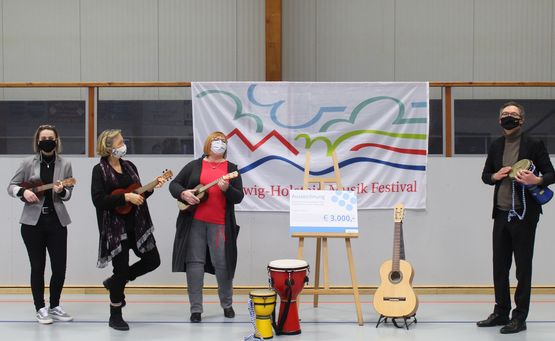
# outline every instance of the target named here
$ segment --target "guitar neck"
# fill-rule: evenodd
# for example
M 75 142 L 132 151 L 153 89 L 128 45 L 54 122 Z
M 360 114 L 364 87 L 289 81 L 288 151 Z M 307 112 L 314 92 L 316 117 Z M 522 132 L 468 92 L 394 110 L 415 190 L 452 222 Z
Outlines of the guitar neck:
M 200 194 L 200 192 L 204 192 L 210 188 L 217 184 L 220 179 L 220 178 L 217 179 L 211 182 L 206 185 L 202 186 L 198 191 Z
M 51 184 L 47 184 L 35 187 L 31 189 L 32 192 L 37 193 L 52 189 L 54 185 L 52 182 Z
M 395 222 L 394 235 L 393 255 L 392 264 L 392 271 L 399 271 L 400 269 L 401 240 L 401 236 L 402 222 Z
M 158 180 L 156 179 L 154 180 L 142 187 L 138 188 L 134 191 L 133 192 L 137 194 L 142 194 L 147 191 L 149 191 L 155 188 L 155 187 L 158 183 Z

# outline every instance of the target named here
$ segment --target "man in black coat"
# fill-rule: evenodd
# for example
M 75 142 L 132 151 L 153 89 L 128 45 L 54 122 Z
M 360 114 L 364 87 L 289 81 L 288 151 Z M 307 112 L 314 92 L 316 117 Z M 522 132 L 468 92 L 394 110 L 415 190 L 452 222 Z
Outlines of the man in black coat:
M 536 227 L 542 210 L 541 205 L 537 203 L 527 189 L 522 190 L 524 185 L 534 185 L 545 187 L 555 182 L 555 171 L 543 141 L 535 139 L 523 133 L 521 127 L 524 122 L 524 108 L 516 102 L 508 102 L 500 107 L 499 122 L 504 130 L 504 135 L 493 141 L 490 147 L 482 174 L 483 183 L 495 186 L 492 217 L 494 221 L 492 238 L 493 244 L 493 273 L 496 305 L 493 312 L 487 319 L 477 322 L 478 327 L 504 326 L 499 331 L 504 334 L 526 330 L 526 323 L 530 302 L 533 251 Z M 510 320 L 511 302 L 509 280 L 509 275 L 513 254 L 515 259 L 516 275 L 518 282 L 515 294 L 516 307 L 513 311 Z M 529 170 L 521 170 L 516 173 L 513 181 L 509 176 L 513 164 L 522 159 L 530 159 L 539 171 L 538 175 Z

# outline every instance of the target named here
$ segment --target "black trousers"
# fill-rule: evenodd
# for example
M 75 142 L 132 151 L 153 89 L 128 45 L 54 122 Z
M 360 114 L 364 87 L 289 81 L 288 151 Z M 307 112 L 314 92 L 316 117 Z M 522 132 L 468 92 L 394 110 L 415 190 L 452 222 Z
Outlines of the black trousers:
M 509 277 L 509 273 L 512 263 L 513 254 L 515 259 L 517 284 L 515 295 L 516 308 L 512 311 L 512 318 L 526 320 L 529 310 L 531 290 L 532 266 L 536 228 L 539 218 L 539 213 L 533 214 L 527 213 L 522 221 L 515 217 L 509 223 L 507 219 L 508 212 L 496 210 L 494 221 L 492 241 L 493 241 L 493 273 L 496 305 L 493 311 L 504 316 L 509 316 L 511 309 L 511 303 Z
M 125 297 L 124 291 L 127 283 L 129 281 L 135 280 L 136 278 L 154 270 L 160 266 L 160 256 L 156 247 L 147 253 L 141 254 L 136 247 L 135 237 L 131 234 L 129 234 L 129 239 L 122 241 L 122 251 L 112 259 L 113 271 L 112 281 L 110 289 L 110 301 L 113 303 L 121 303 Z M 129 252 L 131 248 L 136 256 L 140 258 L 138 261 L 131 265 L 129 265 Z
M 58 306 L 65 279 L 67 258 L 67 227 L 61 226 L 57 216 L 54 212 L 53 214 L 43 215 L 42 214 L 36 226 L 22 224 L 21 229 L 21 234 L 26 247 L 30 262 L 31 268 L 31 275 L 30 280 L 34 304 L 37 311 L 45 306 L 44 293 L 44 273 L 46 261 L 46 251 L 48 251 L 51 267 L 52 275 L 50 281 L 50 307 L 54 307 Z

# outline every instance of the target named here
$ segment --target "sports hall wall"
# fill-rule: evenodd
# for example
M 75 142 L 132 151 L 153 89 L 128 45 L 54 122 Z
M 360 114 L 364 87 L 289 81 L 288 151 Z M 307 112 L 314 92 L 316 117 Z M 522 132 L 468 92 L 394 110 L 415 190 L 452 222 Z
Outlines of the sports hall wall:
M 473 1 L 447 0 L 300 0 L 283 0 L 283 79 L 291 81 L 554 81 L 555 51 L 553 47 L 555 4 L 553 0 L 495 0 Z M 232 0 L 185 1 L 181 0 L 50 0 L 1 0 L 0 82 L 30 81 L 145 81 L 264 80 L 264 1 Z M 429 158 L 427 211 L 407 211 L 404 229 L 407 257 L 415 265 L 415 285 L 491 285 L 491 218 L 492 188 L 481 183 L 480 176 L 484 155 L 457 155 L 451 158 L 433 154 Z M 98 285 L 110 269 L 95 269 L 98 239 L 95 214 L 90 198 L 90 172 L 97 160 L 80 155 L 69 155 L 78 182 L 68 208 L 73 221 L 69 228 L 67 285 Z M 263 285 L 267 283 L 266 264 L 271 260 L 296 256 L 296 241 L 288 236 L 288 215 L 284 213 L 242 212 L 237 215 L 241 227 L 236 285 Z M 378 266 L 392 255 L 392 211 L 360 211 L 360 237 L 352 243 L 359 281 L 363 285 L 378 285 Z M 4 192 L 0 197 L 2 216 L 0 246 L 0 285 L 26 285 L 28 281 L 28 261 L 17 225 L 22 205 Z M 148 199 L 163 265 L 136 284 L 185 284 L 185 275 L 171 273 L 170 260 L 177 211 L 167 189 L 163 188 Z M 554 285 L 552 244 L 555 239 L 555 203 L 549 203 L 540 222 L 536 242 L 534 284 Z M 552 88 L 458 88 L 453 95 L 458 99 L 553 99 Z M 0 100 L 84 100 L 87 92 L 79 89 L 0 89 Z M 188 89 L 101 89 L 98 97 L 117 100 L 190 99 Z M 191 155 L 129 155 L 144 179 L 154 178 L 166 167 L 177 171 L 191 159 Z M 331 241 L 330 246 L 331 281 L 336 284 L 349 284 L 345 250 L 341 241 Z M 0 187 L 5 188 L 21 159 L 22 155 L 0 155 Z M 309 240 L 305 252 L 312 265 L 314 244 Z M 431 99 L 441 98 L 439 89 L 431 89 Z M 4 133 L 8 117 L 2 116 L 0 135 Z

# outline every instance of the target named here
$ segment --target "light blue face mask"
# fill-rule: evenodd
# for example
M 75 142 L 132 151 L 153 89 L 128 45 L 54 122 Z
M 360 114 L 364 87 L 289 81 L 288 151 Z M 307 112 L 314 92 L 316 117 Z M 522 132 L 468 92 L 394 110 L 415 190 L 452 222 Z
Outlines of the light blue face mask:
M 225 142 L 220 140 L 215 140 L 211 142 L 211 151 L 215 154 L 222 155 L 225 153 L 226 149 L 227 146 Z

